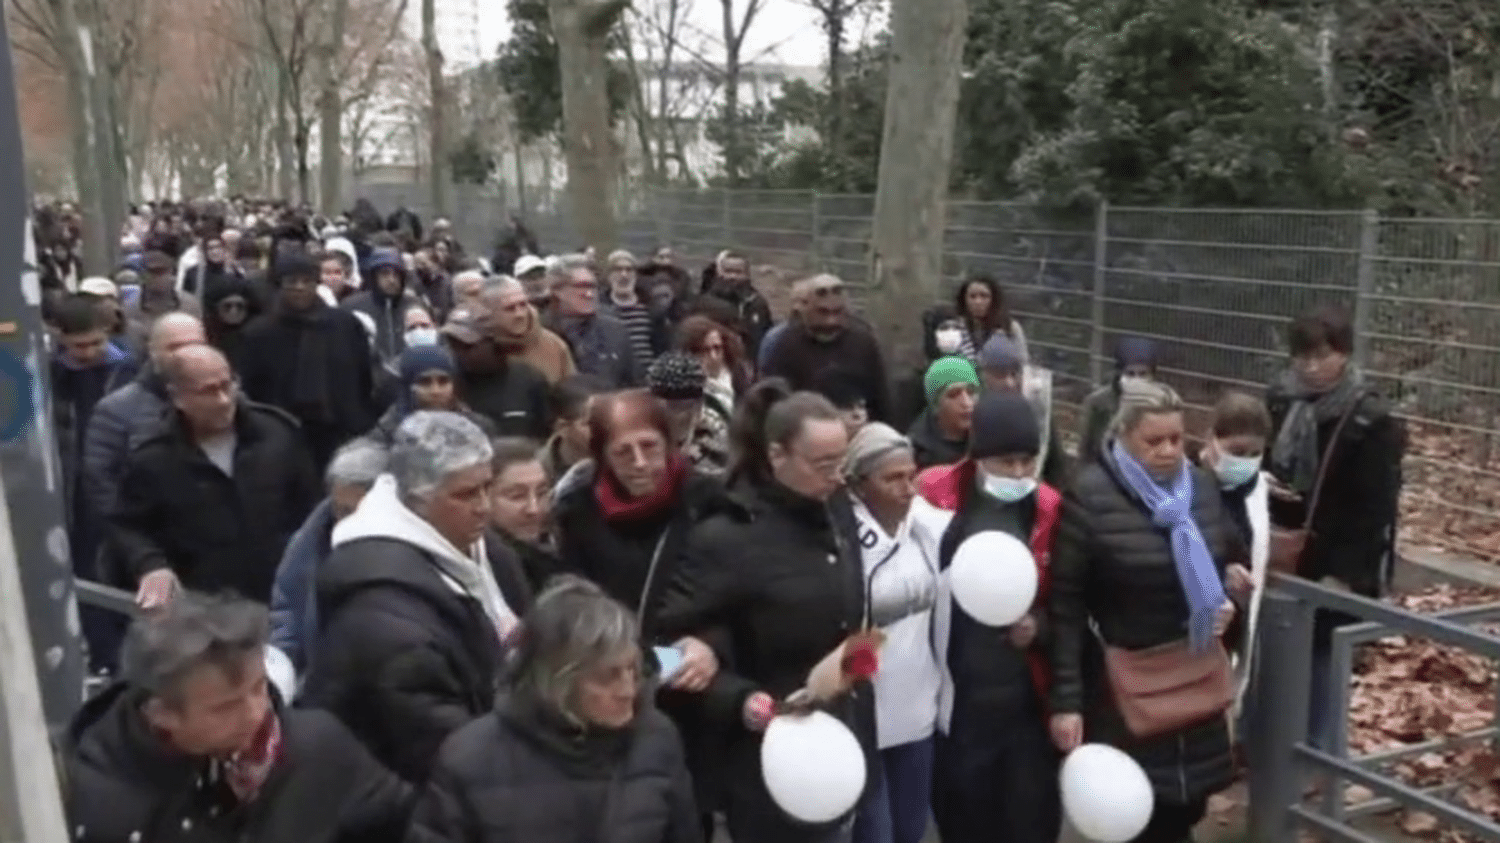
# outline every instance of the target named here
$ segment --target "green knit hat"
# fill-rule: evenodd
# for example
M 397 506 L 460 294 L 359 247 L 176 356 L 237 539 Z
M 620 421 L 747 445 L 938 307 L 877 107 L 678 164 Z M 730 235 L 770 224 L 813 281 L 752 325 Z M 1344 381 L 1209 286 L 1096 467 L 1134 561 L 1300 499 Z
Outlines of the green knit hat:
M 923 378 L 924 388 L 929 406 L 933 404 L 947 389 L 956 384 L 969 384 L 977 390 L 980 386 L 979 376 L 972 362 L 966 358 L 958 356 L 947 356 L 934 361 L 927 370 Z

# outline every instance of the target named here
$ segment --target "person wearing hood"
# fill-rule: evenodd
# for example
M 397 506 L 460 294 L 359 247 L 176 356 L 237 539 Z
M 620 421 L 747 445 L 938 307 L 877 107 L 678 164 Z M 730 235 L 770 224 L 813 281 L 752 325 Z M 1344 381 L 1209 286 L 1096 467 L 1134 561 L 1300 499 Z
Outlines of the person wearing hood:
M 72 839 L 81 843 L 133 843 L 188 839 L 209 843 L 400 843 L 410 819 L 412 790 L 379 764 L 337 720 L 325 712 L 291 707 L 267 678 L 266 608 L 245 599 L 184 593 L 159 610 L 136 619 L 127 643 L 124 678 L 88 701 L 73 719 L 61 753 L 64 809 Z
M 958 609 L 944 577 L 934 610 L 933 635 L 942 675 L 935 768 L 934 813 L 942 840 L 969 843 L 999 839 L 1029 843 L 1054 843 L 1062 825 L 1057 783 L 1059 757 L 1049 738 L 1045 701 L 1047 688 L 1046 645 L 1047 567 L 1062 507 L 1061 493 L 1035 478 L 1041 429 L 1031 404 L 1016 392 L 989 392 L 975 404 L 966 457 L 961 462 L 925 469 L 917 479 L 918 491 L 929 504 L 954 514 L 939 543 L 939 569 L 946 572 L 963 541 L 980 532 L 1002 531 L 1026 543 L 1039 568 L 1040 586 L 1032 612 L 1005 628 L 985 626 Z
M 253 400 L 281 408 L 299 420 L 320 473 L 338 446 L 370 429 L 376 419 L 373 360 L 365 330 L 352 313 L 326 305 L 316 293 L 320 278 L 315 258 L 293 246 L 278 254 L 272 272 L 278 296 L 272 311 L 253 320 L 245 329 L 241 377 L 246 394 Z
M 330 552 L 333 527 L 353 512 L 378 477 L 387 471 L 390 451 L 386 445 L 362 437 L 347 443 L 336 452 L 325 474 L 327 497 L 315 508 L 288 542 L 276 571 L 270 603 L 271 644 L 287 656 L 299 673 L 305 671 L 314 637 L 318 628 L 314 595 L 315 576 Z
M 567 576 L 548 589 L 526 617 L 509 691 L 494 707 L 453 735 L 442 747 L 434 774 L 416 806 L 410 843 L 535 843 L 539 841 L 588 841 L 592 843 L 704 843 L 682 747 L 672 723 L 652 706 L 653 678 L 643 674 L 638 624 L 629 610 L 587 581 Z
M 529 437 L 541 442 L 550 431 L 551 426 L 548 408 L 548 383 L 541 373 L 523 362 L 507 359 L 489 331 L 493 315 L 479 304 L 472 304 L 454 309 L 441 331 L 442 341 L 457 362 L 458 396 L 475 412 L 489 420 L 496 435 Z
M 156 432 L 129 454 L 117 501 L 110 515 L 111 541 L 136 586 L 137 601 L 146 610 L 162 605 L 183 587 L 210 592 L 229 590 L 264 603 L 269 600 L 276 565 L 288 540 L 316 504 L 321 492 L 295 421 L 279 409 L 243 400 L 225 357 L 211 346 L 195 345 L 181 349 L 169 359 L 163 373 L 173 410 Z
M 1037 461 L 1039 477 L 1056 488 L 1065 488 L 1071 467 L 1057 432 L 1052 400 L 1052 373 L 1048 370 L 1026 365 L 1023 351 L 1008 335 L 996 334 L 988 340 L 978 354 L 981 381 L 985 392 L 1001 392 L 1021 394 L 1031 403 L 1036 413 L 1042 438 Z
M 301 695 L 304 703 L 330 711 L 348 726 L 382 763 L 412 784 L 425 784 L 443 741 L 458 728 L 491 709 L 504 672 L 505 650 L 531 597 L 518 562 L 499 540 L 487 538 L 493 453 L 488 436 L 469 420 L 452 412 L 418 411 L 399 426 L 390 455 L 390 472 L 378 479 L 353 513 L 333 529 L 330 556 L 316 575 L 316 607 L 320 628 Z
M 89 579 L 97 579 L 96 560 L 109 510 L 97 510 L 92 497 L 85 493 L 86 461 L 86 433 L 95 408 L 107 393 L 134 380 L 138 366 L 126 350 L 108 340 L 100 309 L 90 300 L 76 295 L 62 301 L 54 315 L 59 338 L 50 363 L 50 384 L 53 425 L 61 468 L 65 521 L 75 575 Z M 84 612 L 87 636 L 101 647 L 108 647 L 118 638 L 105 631 L 113 625 L 102 611 L 96 610 Z
M 205 311 L 204 322 L 209 342 L 223 352 L 237 372 L 243 367 L 244 328 L 260 313 L 258 302 L 250 283 L 240 275 L 213 275 L 207 279 L 203 302 Z
M 404 329 L 405 311 L 422 304 L 418 296 L 407 288 L 407 273 L 399 252 L 391 249 L 376 249 L 362 267 L 362 274 L 372 281 L 365 290 L 353 294 L 343 301 L 342 308 L 364 313 L 372 318 L 376 327 L 376 349 L 381 360 L 395 359 L 405 348 Z
M 438 410 L 454 412 L 467 418 L 490 436 L 495 435 L 495 428 L 489 419 L 472 411 L 459 400 L 456 390 L 457 364 L 448 349 L 440 345 L 421 345 L 408 348 L 396 359 L 398 388 L 394 404 L 387 410 L 367 436 L 389 448 L 401 423 L 413 413 L 422 410 Z
M 1142 337 L 1128 336 L 1120 339 L 1115 349 L 1114 358 L 1115 369 L 1110 382 L 1097 388 L 1087 396 L 1079 411 L 1080 427 L 1078 453 L 1078 465 L 1088 465 L 1097 461 L 1107 431 L 1117 412 L 1122 385 L 1133 379 L 1156 380 L 1159 350 L 1155 341 Z
M 522 362 L 541 372 L 550 384 L 555 384 L 577 372 L 568 343 L 554 332 L 543 326 L 540 316 L 530 301 L 524 286 L 514 278 L 500 278 L 486 282 L 481 288 L 477 301 L 493 314 L 490 334 L 508 359 Z
M 975 402 L 980 390 L 979 376 L 971 362 L 965 357 L 951 356 L 934 361 L 928 368 L 923 380 L 928 405 L 913 424 L 908 434 L 912 442 L 918 468 L 955 463 L 961 460 L 967 452 Z

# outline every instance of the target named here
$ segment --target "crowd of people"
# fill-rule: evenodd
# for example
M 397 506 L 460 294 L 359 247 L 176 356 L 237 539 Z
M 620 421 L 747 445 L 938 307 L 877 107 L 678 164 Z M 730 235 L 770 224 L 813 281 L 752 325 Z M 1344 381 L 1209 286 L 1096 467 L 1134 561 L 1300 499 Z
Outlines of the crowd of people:
M 1392 558 L 1404 433 L 1388 405 L 1354 365 L 1352 322 L 1339 308 L 1317 308 L 1287 326 L 1288 367 L 1261 398 L 1234 391 L 1216 397 L 1208 425 L 1194 429 L 1150 339 L 1120 340 L 1111 377 L 1086 398 L 1076 431 L 1060 431 L 1048 371 L 1034 363 L 1023 328 L 995 279 L 974 276 L 921 317 L 929 361 L 916 378 L 888 370 L 880 338 L 853 313 L 841 279 L 819 274 L 792 284 L 791 312 L 777 322 L 744 254 L 729 248 L 699 274 L 681 268 L 667 245 L 642 259 L 624 250 L 546 255 L 518 220 L 489 257 L 471 258 L 445 222 L 360 205 L 333 220 L 275 202 L 143 205 L 120 244 L 123 261 L 107 277 L 80 270 L 66 206 L 37 224 L 53 358 L 49 383 L 76 574 L 131 590 L 143 611 L 135 623 L 84 607 L 90 665 L 106 686 L 80 710 L 64 751 L 68 817 L 80 842 L 409 840 L 413 843 L 703 843 L 722 832 L 737 843 L 919 843 L 933 820 L 944 843 L 1055 843 L 1061 830 L 1060 759 L 1087 741 L 1124 749 L 1148 775 L 1156 801 L 1137 843 L 1185 843 L 1213 796 L 1236 778 L 1245 688 L 1254 681 L 1258 597 L 1273 566 L 1373 597 L 1383 592 Z M 854 635 L 878 629 L 883 641 L 874 678 L 823 706 L 852 730 L 868 758 L 865 794 L 847 816 L 819 825 L 793 819 L 770 795 L 761 770 L 760 739 L 824 659 Z M 1041 585 L 1031 612 L 1007 627 L 986 626 L 957 605 L 945 573 L 966 539 L 998 530 L 1030 548 Z M 1328 687 L 1315 687 L 1310 739 L 1329 741 Z M 296 667 L 295 689 L 268 682 L 268 647 Z M 1319 616 L 1318 655 L 1344 617 Z

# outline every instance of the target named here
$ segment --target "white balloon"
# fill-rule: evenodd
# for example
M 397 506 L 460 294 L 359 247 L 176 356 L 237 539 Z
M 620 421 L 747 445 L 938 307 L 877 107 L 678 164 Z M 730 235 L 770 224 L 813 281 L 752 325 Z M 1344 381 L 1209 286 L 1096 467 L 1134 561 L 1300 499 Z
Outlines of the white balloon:
M 1129 843 L 1146 828 L 1154 809 L 1154 794 L 1145 772 L 1135 760 L 1117 748 L 1103 744 L 1093 743 L 1080 746 L 1067 756 L 1060 773 L 1062 803 L 1068 819 L 1076 830 L 1086 838 L 1097 843 Z
M 1010 625 L 1018 621 L 1030 610 L 1038 589 L 1038 574 L 1033 555 L 1027 546 L 1017 538 L 1001 531 L 984 531 L 969 537 L 958 547 L 947 573 L 954 599 L 966 614 L 983 624 L 997 627 Z
M 855 807 L 864 790 L 867 772 L 865 755 L 858 741 L 846 725 L 826 712 L 817 711 L 804 715 L 783 715 L 775 717 L 766 729 L 761 746 L 762 775 L 772 799 L 792 818 L 808 823 L 827 823 L 845 815 Z
M 297 689 L 297 679 L 295 667 L 288 656 L 284 652 L 273 646 L 265 646 L 264 660 L 268 679 L 275 687 L 284 703 L 290 704 L 294 697 Z

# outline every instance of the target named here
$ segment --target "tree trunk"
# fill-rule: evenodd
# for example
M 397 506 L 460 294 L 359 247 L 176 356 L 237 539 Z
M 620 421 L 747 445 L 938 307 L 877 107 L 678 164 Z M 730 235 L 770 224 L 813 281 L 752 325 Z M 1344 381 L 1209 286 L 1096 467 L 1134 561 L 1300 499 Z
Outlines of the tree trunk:
M 319 187 L 319 204 L 326 214 L 334 215 L 343 202 L 342 191 L 342 100 L 340 88 L 339 62 L 350 0 L 333 0 L 325 48 L 322 84 L 319 101 L 320 178 Z
M 285 71 L 278 66 L 277 71 L 276 109 L 273 134 L 277 165 L 277 185 L 279 196 L 286 198 L 291 197 L 296 189 L 296 157 L 292 134 L 292 112 L 290 82 Z
M 849 11 L 844 0 L 829 0 L 824 24 L 827 41 L 828 57 L 827 79 L 829 107 L 826 119 L 824 144 L 830 158 L 836 161 L 841 161 L 843 116 L 845 107 L 843 85 L 843 53 L 845 18 Z
M 110 263 L 111 248 L 104 222 L 106 218 L 100 186 L 101 182 L 100 162 L 93 98 L 94 86 L 91 79 L 93 62 L 79 35 L 81 31 L 77 7 L 72 0 L 63 0 L 58 4 L 60 52 L 65 62 L 73 140 L 73 164 L 80 209 L 84 219 L 82 238 L 84 271 L 89 273 L 106 272 Z
M 968 16 L 967 0 L 894 0 L 891 16 L 892 47 L 874 221 L 872 268 L 878 294 L 877 333 L 893 342 L 894 373 L 921 363 L 921 321 L 913 317 L 940 299 L 947 194 L 954 140 L 962 57 Z
M 607 38 L 628 5 L 628 0 L 550 0 L 550 18 L 558 46 L 563 100 L 563 141 L 567 168 L 570 211 L 575 227 L 585 242 L 603 254 L 618 246 L 616 140 L 609 124 Z
M 744 143 L 741 136 L 739 114 L 740 54 L 741 40 L 735 26 L 732 0 L 721 0 L 723 33 L 725 49 L 724 86 L 725 90 L 724 109 L 722 117 L 724 171 L 727 184 L 732 187 L 740 183 L 744 168 Z
M 435 0 L 422 0 L 421 14 L 422 22 L 422 42 L 426 63 L 430 103 L 428 173 L 432 217 L 447 215 L 447 185 L 448 181 L 447 162 L 448 143 L 447 136 L 447 94 L 444 76 L 444 59 L 437 40 Z

